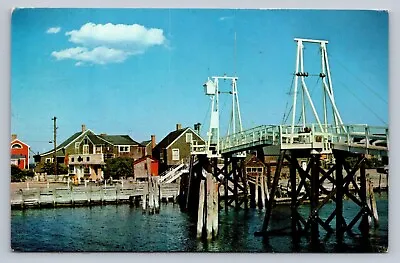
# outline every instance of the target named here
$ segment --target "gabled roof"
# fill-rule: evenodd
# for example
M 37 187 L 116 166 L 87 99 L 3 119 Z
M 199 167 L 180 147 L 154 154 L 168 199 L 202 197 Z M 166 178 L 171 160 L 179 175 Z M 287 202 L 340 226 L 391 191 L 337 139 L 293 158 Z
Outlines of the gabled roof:
M 187 131 L 189 130 L 193 133 L 200 137 L 200 139 L 204 141 L 198 134 L 189 127 L 187 127 L 182 129 L 181 129 L 170 132 L 165 138 L 156 145 L 154 149 L 162 149 L 167 148 L 181 136 Z
M 12 144 L 16 143 L 22 144 L 28 147 L 29 149 L 30 147 L 30 146 L 19 139 L 13 139 L 15 140 L 11 141 L 11 145 L 14 145 Z
M 93 144 L 98 145 L 105 145 L 106 143 L 106 141 L 100 138 L 98 138 L 100 137 L 94 134 L 89 134 L 87 135 L 89 139 Z
M 59 145 L 57 146 L 56 150 L 57 156 L 64 156 L 63 153 L 59 152 L 61 149 L 65 148 L 69 145 L 75 141 L 80 137 L 86 134 L 89 139 L 93 144 L 98 145 L 104 145 L 108 143 L 115 145 L 135 145 L 144 146 L 131 139 L 129 135 L 103 135 L 105 134 L 98 135 L 94 134 L 94 132 L 89 129 L 85 130 L 87 131 L 81 132 L 77 132 L 71 136 Z M 54 149 L 52 149 L 48 151 L 38 155 L 43 156 L 54 152 Z
M 96 135 L 114 145 L 135 145 L 144 146 L 139 143 L 135 141 L 128 135 L 106 135 L 100 134 L 102 135 Z

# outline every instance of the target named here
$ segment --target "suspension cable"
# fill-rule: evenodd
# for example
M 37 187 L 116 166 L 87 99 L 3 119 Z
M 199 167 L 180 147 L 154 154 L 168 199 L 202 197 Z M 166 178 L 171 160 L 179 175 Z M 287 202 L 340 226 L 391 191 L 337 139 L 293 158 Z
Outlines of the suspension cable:
M 387 100 L 385 100 L 382 96 L 363 81 L 356 75 L 351 72 L 347 67 L 336 58 L 331 56 L 334 60 L 338 62 L 347 72 L 360 82 L 369 90 L 376 96 L 385 103 L 388 104 Z
M 353 93 L 349 87 L 348 89 L 348 85 L 347 87 L 343 82 L 339 81 L 346 89 L 346 90 L 354 96 L 363 106 L 367 109 L 377 118 L 383 123 L 386 125 L 388 124 L 377 114 L 365 103 L 354 93 Z
M 286 120 L 285 117 L 288 106 L 289 100 L 287 100 L 286 103 L 284 114 L 282 119 L 282 123 L 280 124 L 284 124 L 286 122 L 287 118 L 286 116 Z M 291 86 L 290 84 L 289 92 L 289 96 L 292 91 L 293 85 L 293 84 L 295 76 L 295 72 L 292 77 Z M 287 115 L 288 116 L 289 116 L 292 109 L 292 105 Z

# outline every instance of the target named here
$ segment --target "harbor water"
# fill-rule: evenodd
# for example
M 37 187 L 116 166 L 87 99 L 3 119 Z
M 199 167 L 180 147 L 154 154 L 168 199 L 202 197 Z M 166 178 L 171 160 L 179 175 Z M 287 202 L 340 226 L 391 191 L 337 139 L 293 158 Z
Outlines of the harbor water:
M 265 239 L 254 236 L 254 232 L 259 231 L 263 221 L 265 210 L 254 209 L 242 210 L 237 211 L 233 208 L 219 211 L 219 234 L 215 240 L 205 242 L 196 238 L 196 220 L 189 215 L 181 212 L 177 204 L 162 204 L 159 214 L 143 214 L 141 208 L 126 204 L 86 207 L 73 207 L 38 209 L 11 210 L 11 249 L 15 251 L 30 252 L 34 251 L 41 252 L 98 252 L 102 251 L 123 252 L 280 252 L 284 253 L 299 252 L 344 252 L 348 253 L 379 252 L 385 252 L 388 248 L 388 202 L 387 193 L 381 195 L 376 194 L 379 217 L 379 227 L 375 229 L 371 227 L 369 238 L 361 237 L 356 226 L 352 235 L 346 233 L 342 244 L 338 244 L 334 234 L 328 235 L 320 226 L 320 244 L 317 249 L 310 246 L 309 238 L 305 236 L 298 241 L 294 243 L 291 235 L 275 235 Z M 272 215 L 271 228 L 276 229 L 290 226 L 290 207 L 282 205 L 275 208 Z M 344 215 L 348 223 L 358 211 L 358 207 L 350 201 L 344 200 Z M 334 209 L 334 203 L 329 203 L 320 210 L 320 216 L 324 221 Z M 309 206 L 303 204 L 298 211 L 305 216 L 309 214 Z M 334 219 L 330 226 L 336 225 Z

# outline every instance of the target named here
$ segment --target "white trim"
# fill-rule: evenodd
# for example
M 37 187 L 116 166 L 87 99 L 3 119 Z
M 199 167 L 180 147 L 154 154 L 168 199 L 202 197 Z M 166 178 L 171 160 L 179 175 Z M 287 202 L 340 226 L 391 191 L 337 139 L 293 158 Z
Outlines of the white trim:
M 171 160 L 174 161 L 179 161 L 180 159 L 180 153 L 179 148 L 174 148 L 172 149 L 172 153 Z M 177 159 L 174 159 L 174 150 L 176 152 L 177 150 Z
M 186 143 L 192 143 L 193 141 L 193 133 L 191 133 L 187 132 L 185 135 L 186 139 Z M 190 135 L 189 141 L 188 139 L 188 135 Z
M 164 148 L 167 149 L 173 144 L 189 130 L 200 138 L 202 142 L 203 141 L 205 144 L 205 140 L 192 129 L 189 127 L 187 127 L 177 138 L 168 145 L 166 145 L 168 146 Z
M 11 144 L 16 141 L 21 142 L 19 143 L 26 145 L 29 149 L 30 147 L 30 146 L 17 138 L 17 139 L 12 140 L 11 143 Z
M 11 145 L 11 149 L 23 149 L 23 146 L 19 143 L 15 143 Z M 18 148 L 14 148 L 15 145 L 21 146 Z
M 129 152 L 130 154 L 131 151 L 130 146 L 132 145 L 116 145 L 118 148 L 118 153 L 125 153 Z M 128 147 L 128 151 L 127 151 L 123 150 L 125 151 L 120 151 L 120 147 Z

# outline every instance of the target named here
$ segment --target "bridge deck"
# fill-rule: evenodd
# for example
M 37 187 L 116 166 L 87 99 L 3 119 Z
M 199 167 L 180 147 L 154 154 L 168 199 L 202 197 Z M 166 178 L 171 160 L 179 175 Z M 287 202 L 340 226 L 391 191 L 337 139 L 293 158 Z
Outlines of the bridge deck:
M 339 150 L 357 153 L 380 155 L 384 156 L 388 154 L 388 127 L 382 127 L 363 125 L 350 125 L 338 126 L 328 125 L 321 127 L 315 124 L 311 124 L 306 127 L 298 126 L 292 127 L 288 125 L 263 125 L 224 137 L 220 139 L 219 148 L 221 154 L 235 153 L 244 151 L 258 147 L 265 147 L 269 150 L 278 152 L 282 149 L 308 149 L 320 154 L 332 153 L 332 150 Z M 197 154 L 217 155 L 210 151 L 203 145 L 192 145 L 192 153 Z

